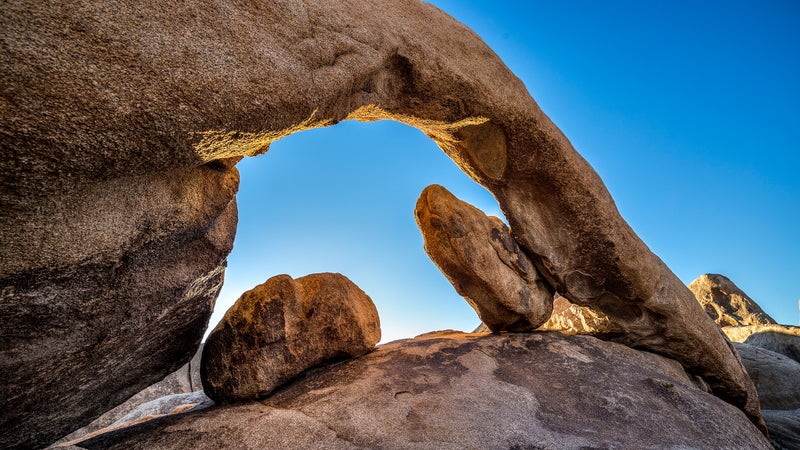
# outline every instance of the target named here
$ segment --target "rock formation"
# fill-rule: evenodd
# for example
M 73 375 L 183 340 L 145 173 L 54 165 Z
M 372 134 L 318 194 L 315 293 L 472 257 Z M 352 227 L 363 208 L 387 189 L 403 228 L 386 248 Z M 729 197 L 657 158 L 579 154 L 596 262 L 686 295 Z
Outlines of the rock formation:
M 236 158 L 265 152 L 271 142 L 296 131 L 346 120 L 392 119 L 417 127 L 433 139 L 464 171 L 495 194 L 518 244 L 551 286 L 575 304 L 597 308 L 625 331 L 618 341 L 673 357 L 694 373 L 706 377 L 716 394 L 746 411 L 755 423 L 760 423 L 757 395 L 737 356 L 677 277 L 654 255 L 623 220 L 601 179 L 540 109 L 522 84 L 476 34 L 431 5 L 414 0 L 364 1 L 255 1 L 242 3 L 105 1 L 76 4 L 22 0 L 4 5 L 0 23 L 2 93 L 0 103 L 0 227 L 4 232 L 0 255 L 0 380 L 0 447 L 42 446 L 77 428 L 186 363 L 196 349 L 212 308 L 235 229 Z
M 773 324 L 777 323 L 761 309 L 759 305 L 755 302 L 728 278 L 718 274 L 703 274 L 695 280 L 688 286 L 707 313 L 719 326 L 741 326 Z
M 614 337 L 624 334 L 624 329 L 618 326 L 600 311 L 574 304 L 560 295 L 556 295 L 554 302 L 553 315 L 539 328 L 543 330 L 559 331 L 569 335 L 582 334 L 586 334 L 606 339 L 613 340 Z
M 201 345 L 191 360 L 183 366 L 160 381 L 146 388 L 132 396 L 128 400 L 105 413 L 86 426 L 79 429 L 60 439 L 57 443 L 62 443 L 74 440 L 96 431 L 110 426 L 118 422 L 140 406 L 167 396 L 177 394 L 186 394 L 203 390 L 200 378 L 200 362 L 203 345 Z
M 786 356 L 800 363 L 800 327 L 794 327 L 784 326 L 783 329 L 779 329 L 775 326 L 765 330 L 754 332 L 747 337 L 744 341 L 745 343 L 766 349 Z
M 776 450 L 792 450 L 800 448 L 800 408 L 793 410 L 762 410 L 763 416 L 767 423 L 771 442 Z
M 87 449 L 128 449 L 229 448 L 234 442 L 248 448 L 528 448 L 556 449 L 599 448 L 662 448 L 666 443 L 677 448 L 737 448 L 770 449 L 769 443 L 742 412 L 697 387 L 679 364 L 669 359 L 586 336 L 565 336 L 555 332 L 470 336 L 457 333 L 433 333 L 414 339 L 385 344 L 366 356 L 308 374 L 263 401 L 214 408 L 185 415 L 167 417 L 78 444 Z
M 758 392 L 764 419 L 769 432 L 771 442 L 776 449 L 793 449 L 800 448 L 800 363 L 781 354 L 752 345 L 744 343 L 734 344 L 741 356 L 747 370 L 754 382 Z
M 228 311 L 206 340 L 201 361 L 201 377 L 205 393 L 217 402 L 234 402 L 263 398 L 276 388 L 305 371 L 326 362 L 360 356 L 370 351 L 380 339 L 380 326 L 377 310 L 369 297 L 347 278 L 339 274 L 323 273 L 310 275 L 294 280 L 287 275 L 276 276 L 242 295 Z
M 537 328 L 549 318 L 552 311 L 553 295 L 551 288 L 538 273 L 532 262 L 519 248 L 511 236 L 509 229 L 497 217 L 488 217 L 476 208 L 458 199 L 442 186 L 434 185 L 427 187 L 420 196 L 415 209 L 416 220 L 424 238 L 425 250 L 454 286 L 457 292 L 464 297 L 491 331 L 527 331 Z
M 741 356 L 744 364 L 758 391 L 760 402 L 763 409 L 788 410 L 800 409 L 800 363 L 780 354 L 748 344 L 737 343 L 735 345 Z

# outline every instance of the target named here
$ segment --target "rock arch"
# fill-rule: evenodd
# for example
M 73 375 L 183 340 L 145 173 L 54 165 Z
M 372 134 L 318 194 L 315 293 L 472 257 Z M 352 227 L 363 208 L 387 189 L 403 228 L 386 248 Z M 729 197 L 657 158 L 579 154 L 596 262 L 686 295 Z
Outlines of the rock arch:
M 624 343 L 676 358 L 691 372 L 706 379 L 716 395 L 743 409 L 758 424 L 762 424 L 754 389 L 737 356 L 688 291 L 623 221 L 600 178 L 538 107 L 522 84 L 474 33 L 431 5 L 411 0 L 378 2 L 281 0 L 266 2 L 147 2 L 135 5 L 121 1 L 50 5 L 28 0 L 3 6 L 2 29 L 2 176 L 1 318 L 2 446 L 47 444 L 187 361 L 198 343 L 219 286 L 235 230 L 236 158 L 266 151 L 271 141 L 301 129 L 348 120 L 395 119 L 426 132 L 462 169 L 496 196 L 520 245 L 555 289 L 576 303 L 598 308 L 625 328 Z

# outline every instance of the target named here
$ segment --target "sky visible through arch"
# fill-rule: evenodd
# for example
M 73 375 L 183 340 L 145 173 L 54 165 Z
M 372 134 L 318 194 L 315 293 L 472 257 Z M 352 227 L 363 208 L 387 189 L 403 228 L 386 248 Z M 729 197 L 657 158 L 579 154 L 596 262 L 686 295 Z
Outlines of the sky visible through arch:
M 524 83 L 542 108 L 602 177 L 624 217 L 649 247 L 687 284 L 704 272 L 727 275 L 780 323 L 797 324 L 800 289 L 800 81 L 800 3 L 792 1 L 646 2 L 623 1 L 519 2 L 440 0 L 432 2 L 477 32 Z M 345 122 L 330 128 L 307 131 L 276 142 L 267 154 L 240 162 L 239 230 L 211 327 L 241 293 L 282 272 L 297 277 L 317 272 L 338 272 L 347 276 L 372 297 L 381 315 L 384 342 L 440 329 L 472 330 L 480 320 L 425 255 L 412 210 L 422 188 L 436 182 L 491 215 L 500 215 L 492 195 L 468 178 L 422 132 L 394 122 L 366 123 Z

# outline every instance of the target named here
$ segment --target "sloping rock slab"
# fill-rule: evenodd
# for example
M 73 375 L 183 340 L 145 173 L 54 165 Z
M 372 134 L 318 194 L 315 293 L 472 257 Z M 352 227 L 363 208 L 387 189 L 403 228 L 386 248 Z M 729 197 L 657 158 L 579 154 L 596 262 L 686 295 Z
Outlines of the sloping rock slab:
M 736 342 L 742 342 L 782 354 L 800 363 L 800 327 L 796 326 L 780 325 L 763 325 L 728 327 L 721 328 L 731 341 Z
M 770 435 L 770 439 L 775 449 L 784 450 L 791 450 L 800 449 L 800 409 L 790 410 L 765 410 L 763 412 L 763 416 L 767 425 Z
M 781 354 L 755 346 L 744 343 L 736 343 L 735 345 L 749 374 L 753 380 L 763 409 L 787 410 L 800 408 L 800 363 L 793 360 Z
M 604 448 L 734 448 L 771 449 L 769 442 L 740 410 L 696 387 L 678 363 L 665 358 L 587 336 L 568 336 L 551 332 L 524 334 L 476 335 L 446 332 L 386 344 L 366 356 L 311 373 L 262 402 L 212 408 L 189 414 L 163 418 L 78 443 L 86 449 L 110 449 L 391 448 L 452 449 L 475 448 L 535 448 L 539 449 Z

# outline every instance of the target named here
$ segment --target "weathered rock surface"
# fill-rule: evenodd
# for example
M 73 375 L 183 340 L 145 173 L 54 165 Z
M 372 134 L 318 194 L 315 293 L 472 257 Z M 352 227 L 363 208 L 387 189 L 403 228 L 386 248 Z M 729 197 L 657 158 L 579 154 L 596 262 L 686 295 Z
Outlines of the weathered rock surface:
M 741 411 L 696 387 L 677 362 L 586 336 L 566 336 L 548 331 L 522 334 L 470 335 L 455 333 L 434 333 L 413 339 L 385 344 L 366 356 L 311 373 L 280 390 L 263 402 L 217 407 L 193 413 L 159 419 L 78 444 L 88 449 L 269 448 L 409 448 L 426 449 L 509 448 L 572 449 L 583 448 L 735 448 L 770 449 L 769 442 Z
M 202 390 L 202 386 L 200 378 L 200 361 L 203 345 L 201 345 L 195 353 L 191 360 L 183 366 L 160 381 L 142 390 L 123 403 L 108 411 L 86 426 L 79 429 L 60 439 L 57 443 L 63 443 L 71 441 L 112 425 L 135 410 L 141 405 L 174 394 L 184 394 Z
M 743 362 L 757 389 L 762 408 L 762 414 L 769 432 L 771 442 L 776 449 L 800 449 L 800 363 L 782 354 L 747 343 L 734 344 L 742 358 Z
M 31 201 L 29 210 L 15 205 L 0 212 L 0 227 L 5 235 L 0 254 L 0 376 L 0 447 L 41 447 L 73 431 L 185 364 L 199 345 L 223 279 L 226 257 L 232 246 L 237 217 L 234 197 L 238 183 L 237 171 L 202 167 L 114 180 L 110 185 L 90 185 L 73 193 L 55 194 Z
M 511 236 L 510 230 L 499 218 L 487 216 L 478 209 L 458 199 L 443 187 L 438 185 L 431 185 L 424 190 L 418 199 L 415 210 L 416 220 L 424 238 L 424 248 L 433 261 L 451 282 L 458 293 L 464 297 L 491 331 L 527 331 L 537 328 L 549 318 L 553 307 L 553 290 L 538 273 L 532 262 L 520 249 Z
M 74 448 L 82 448 L 75 445 L 81 441 L 140 423 L 152 420 L 163 416 L 201 410 L 215 405 L 214 401 L 209 398 L 201 391 L 171 394 L 138 405 L 123 416 L 101 428 L 93 430 L 73 439 L 63 439 L 47 448 L 64 450 Z
M 197 346 L 220 283 L 235 224 L 236 173 L 226 159 L 263 153 L 271 142 L 296 131 L 346 120 L 394 119 L 419 128 L 432 138 L 462 169 L 496 195 L 519 245 L 551 285 L 574 303 L 598 309 L 624 329 L 618 341 L 671 356 L 710 382 L 716 394 L 746 411 L 757 424 L 760 420 L 755 390 L 735 354 L 680 280 L 654 255 L 623 220 L 602 181 L 531 98 L 524 86 L 474 33 L 433 6 L 415 0 L 357 1 L 149 2 L 48 2 L 22 0 L 4 5 L 0 21 L 0 72 L 4 85 L 0 98 L 0 227 L 3 231 L 0 280 L 0 400 L 0 446 L 44 445 L 77 428 L 186 363 Z
M 800 363 L 800 327 L 783 325 L 754 325 L 748 326 L 722 327 L 722 330 L 732 342 L 737 342 L 746 343 L 784 355 Z
M 735 345 L 742 358 L 743 362 L 757 389 L 762 409 L 788 410 L 800 408 L 800 363 L 780 354 L 748 344 L 737 343 Z
M 709 316 L 713 320 L 720 326 L 737 326 L 775 324 L 775 320 L 763 311 L 758 304 L 754 301 L 728 278 L 718 274 L 703 274 L 692 282 L 688 286 Z
M 775 449 L 780 450 L 793 450 L 800 449 L 800 409 L 790 410 L 769 410 L 765 409 L 762 412 L 769 431 L 770 439 Z
M 360 356 L 370 351 L 380 339 L 380 325 L 377 310 L 369 297 L 347 278 L 339 274 L 321 273 L 306 276 L 295 280 L 287 275 L 276 276 L 242 295 L 228 311 L 206 340 L 201 361 L 201 378 L 206 394 L 217 402 L 231 402 L 252 400 L 265 397 L 276 388 L 309 369 L 331 361 Z
M 600 311 L 574 304 L 560 295 L 556 295 L 555 298 L 552 316 L 539 328 L 543 330 L 559 331 L 569 335 L 584 334 L 591 335 L 605 339 L 611 339 L 624 333 L 624 329 L 618 326 Z
M 195 391 L 195 392 L 172 394 L 141 404 L 124 416 L 115 421 L 112 425 L 117 426 L 141 420 L 145 418 L 178 413 L 207 408 L 215 405 L 214 401 L 207 397 L 203 391 Z

